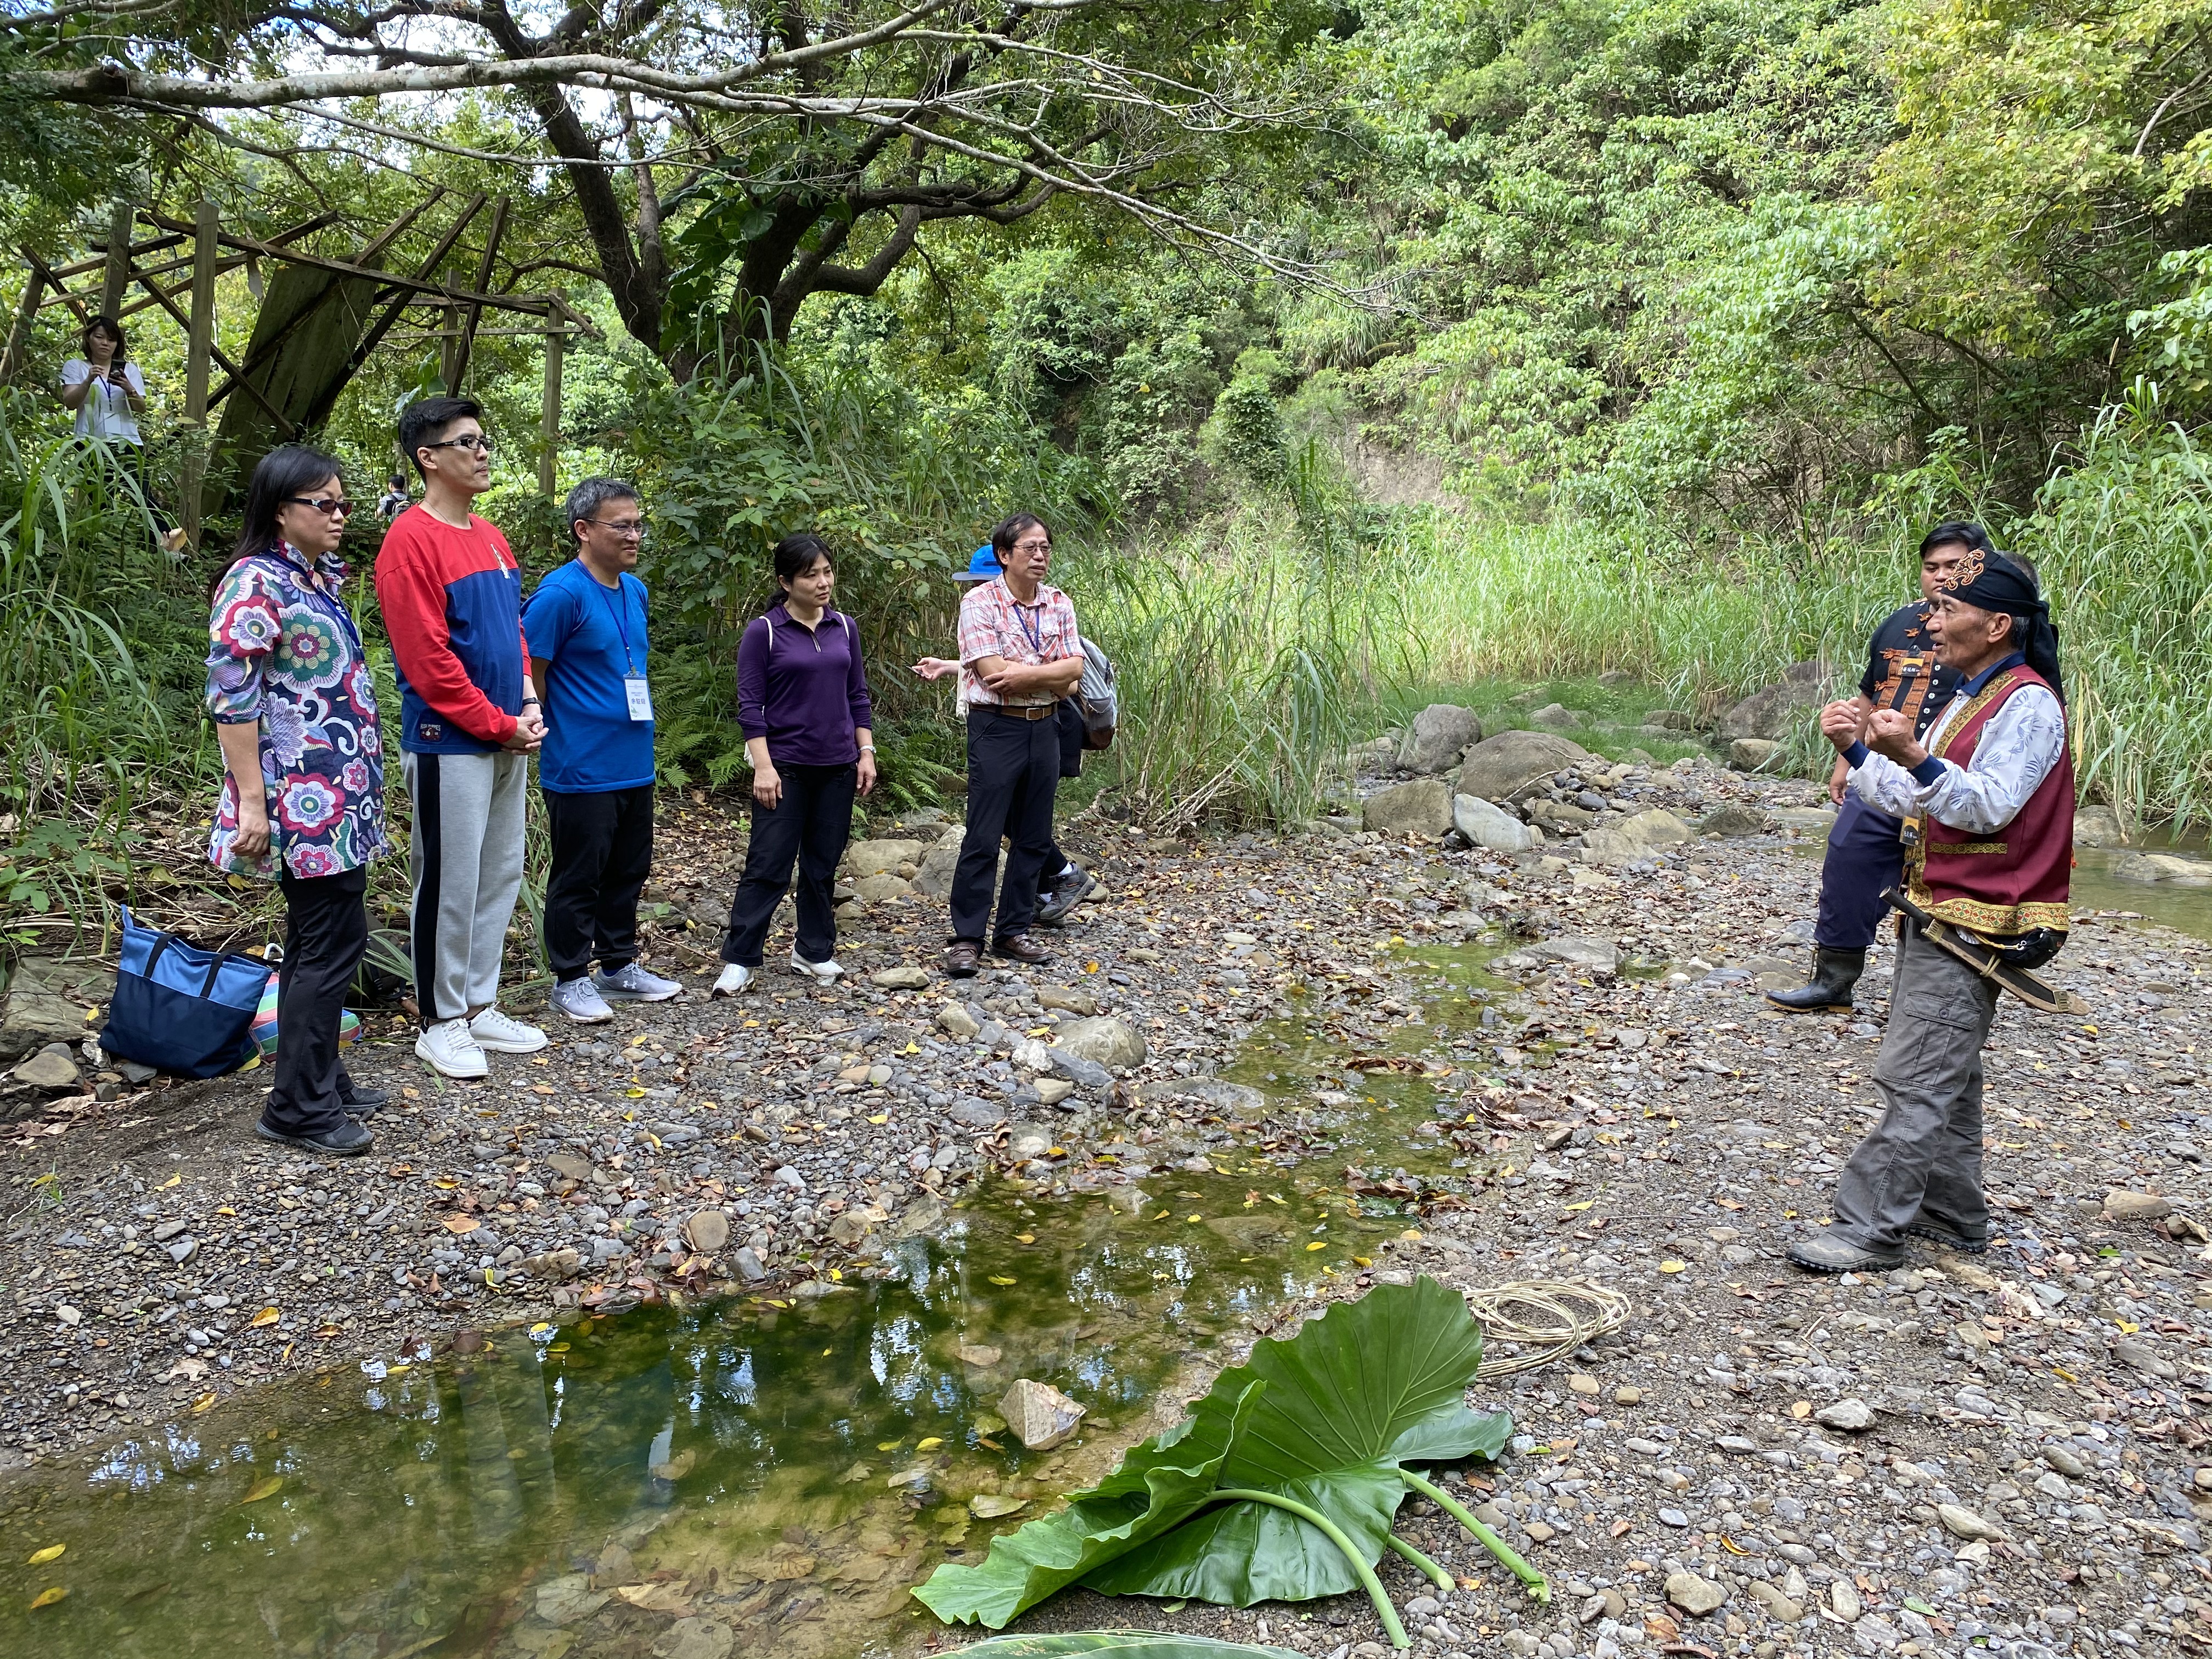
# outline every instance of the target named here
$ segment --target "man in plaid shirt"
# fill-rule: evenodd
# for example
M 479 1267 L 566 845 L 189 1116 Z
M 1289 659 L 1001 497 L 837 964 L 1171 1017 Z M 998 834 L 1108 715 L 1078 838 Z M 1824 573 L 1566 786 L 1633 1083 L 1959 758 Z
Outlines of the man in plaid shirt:
M 1060 765 L 1055 705 L 1080 683 L 1084 658 L 1073 608 L 1066 593 L 1044 584 L 1052 551 L 1048 529 L 1034 514 L 1017 513 L 994 529 L 990 543 L 1003 568 L 1000 577 L 975 586 L 963 600 L 957 629 L 963 694 L 967 705 L 969 785 L 966 831 L 951 892 L 951 940 L 944 956 L 947 973 L 957 977 L 977 973 L 988 936 L 992 953 L 1030 964 L 1046 961 L 1048 954 L 1028 936 L 1038 902 L 1040 878 L 1052 843 L 1054 798 Z M 994 933 L 990 927 L 998 853 L 1002 836 L 1010 844 Z

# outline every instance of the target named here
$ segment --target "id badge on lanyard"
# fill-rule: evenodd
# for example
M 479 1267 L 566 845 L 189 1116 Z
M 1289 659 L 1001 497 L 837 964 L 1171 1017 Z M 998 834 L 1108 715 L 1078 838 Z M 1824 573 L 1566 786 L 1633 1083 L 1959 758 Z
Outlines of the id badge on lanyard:
M 625 676 L 623 680 L 629 718 L 634 722 L 652 720 L 653 717 L 647 681 L 643 676 Z

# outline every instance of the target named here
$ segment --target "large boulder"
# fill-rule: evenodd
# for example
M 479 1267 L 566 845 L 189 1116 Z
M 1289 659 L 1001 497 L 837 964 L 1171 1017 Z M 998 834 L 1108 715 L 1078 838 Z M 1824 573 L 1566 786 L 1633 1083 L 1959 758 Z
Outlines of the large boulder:
M 1771 769 L 1786 752 L 1784 744 L 1774 739 L 1757 738 L 1737 738 L 1727 744 L 1727 757 L 1729 767 L 1738 770 L 1757 771 Z
M 1414 773 L 1432 774 L 1444 771 L 1459 763 L 1462 752 L 1483 738 L 1480 720 L 1474 711 L 1460 706 L 1439 703 L 1426 708 L 1416 715 L 1403 734 L 1395 757 L 1400 766 Z
M 52 1043 L 82 1038 L 88 1029 L 85 1010 L 53 993 L 40 981 L 20 971 L 0 1008 L 0 1060 L 14 1060 Z
M 1448 784 L 1440 779 L 1422 779 L 1382 791 L 1363 803 L 1363 827 L 1367 830 L 1389 836 L 1414 833 L 1439 837 L 1453 827 L 1452 791 Z
M 2117 848 L 2127 845 L 2124 828 L 2116 811 L 2106 805 L 2083 805 L 2077 807 L 2075 817 L 2073 840 L 2076 848 Z
M 1528 849 L 1534 842 L 1528 827 L 1512 815 L 1487 800 L 1462 793 L 1453 799 L 1453 825 L 1474 846 L 1506 854 L 1516 854 Z
M 1820 706 L 1825 697 L 1827 673 L 1817 660 L 1792 664 L 1780 682 L 1752 693 L 1722 714 L 1716 724 L 1715 736 L 1723 745 L 1739 738 L 1778 739 L 1784 736 L 1796 715 Z
M 930 898 L 941 899 L 949 897 L 954 875 L 965 836 L 957 829 L 927 848 L 910 884 L 915 890 Z M 1001 849 L 994 878 L 994 891 L 1006 867 L 1006 853 Z
M 844 873 L 861 878 L 885 873 L 896 874 L 903 865 L 920 865 L 927 849 L 920 840 L 886 839 L 857 842 L 849 846 L 843 858 Z
M 1133 1028 L 1110 1017 L 1064 1020 L 1054 1028 L 1054 1048 L 1073 1056 L 1109 1069 L 1133 1066 L 1142 1063 L 1147 1052 L 1144 1040 Z
M 1470 750 L 1457 778 L 1459 793 L 1492 801 L 1503 801 L 1527 784 L 1565 769 L 1592 763 L 1595 757 L 1571 740 L 1551 732 L 1511 729 L 1485 739 Z
M 1650 809 L 1615 823 L 1601 825 L 1584 833 L 1584 847 L 1587 861 L 1613 866 L 1631 863 L 1688 840 L 1692 833 L 1689 826 L 1664 809 Z

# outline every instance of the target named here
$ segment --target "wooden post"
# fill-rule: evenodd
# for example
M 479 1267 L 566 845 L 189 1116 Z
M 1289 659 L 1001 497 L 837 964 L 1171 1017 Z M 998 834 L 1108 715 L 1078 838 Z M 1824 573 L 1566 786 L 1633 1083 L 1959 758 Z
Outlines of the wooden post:
M 30 334 L 34 324 L 46 281 L 40 273 L 33 270 L 27 275 L 26 284 L 6 344 L 4 354 L 0 354 L 0 386 L 9 383 L 20 370 L 28 349 Z
M 208 449 L 207 421 L 215 317 L 216 279 L 221 261 L 219 212 L 215 202 L 203 198 L 196 208 L 191 310 L 187 335 L 185 410 L 189 447 L 184 459 L 183 520 L 187 547 L 198 547 L 201 529 L 202 486 Z
M 549 499 L 556 494 L 557 453 L 561 436 L 562 382 L 565 334 L 561 318 L 555 317 L 556 326 L 545 335 L 545 356 L 541 410 L 541 451 L 538 471 L 541 493 Z
M 470 364 L 476 332 L 481 319 L 481 305 L 471 301 L 459 319 L 459 337 L 449 345 L 451 373 L 446 375 L 448 391 L 458 396 Z M 509 208 L 509 199 L 504 197 L 495 199 L 474 289 L 477 294 L 488 293 Z
M 119 311 L 130 277 L 131 247 L 136 210 L 131 203 L 120 200 L 112 205 L 107 242 L 100 310 L 103 314 L 113 316 Z

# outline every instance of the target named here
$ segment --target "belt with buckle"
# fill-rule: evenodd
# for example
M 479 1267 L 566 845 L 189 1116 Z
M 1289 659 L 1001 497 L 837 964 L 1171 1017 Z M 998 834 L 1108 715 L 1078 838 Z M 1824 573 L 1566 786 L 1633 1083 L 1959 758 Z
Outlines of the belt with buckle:
M 1057 704 L 1033 705 L 1019 705 L 975 703 L 972 707 L 1006 716 L 1032 722 L 1054 718 Z

